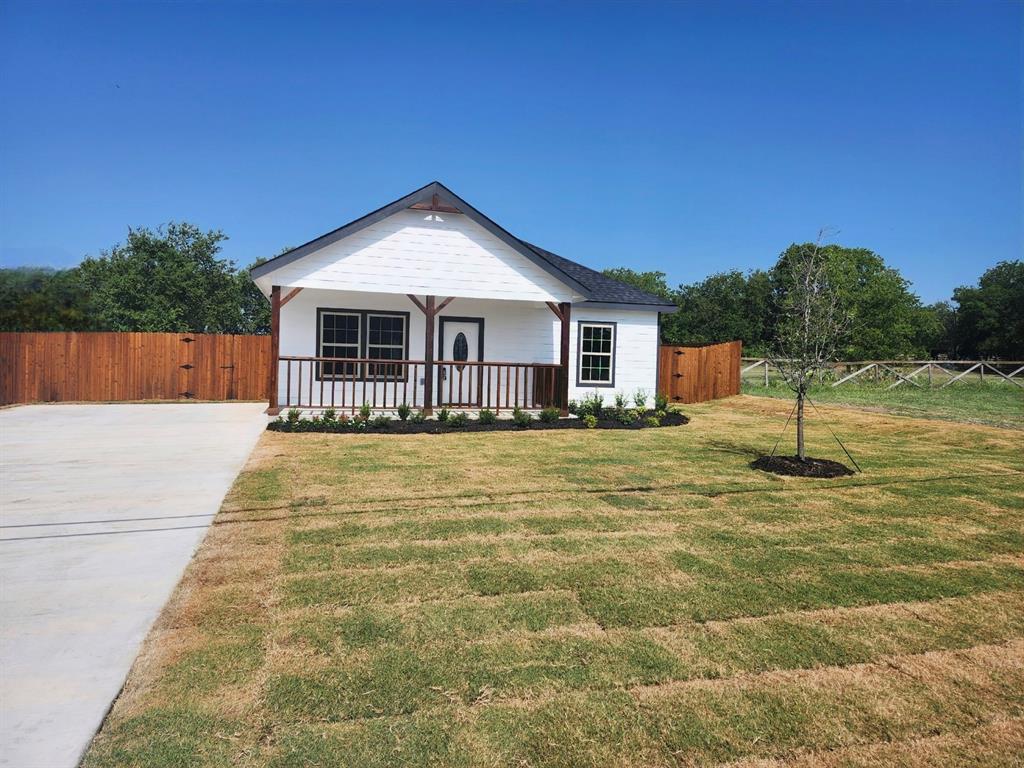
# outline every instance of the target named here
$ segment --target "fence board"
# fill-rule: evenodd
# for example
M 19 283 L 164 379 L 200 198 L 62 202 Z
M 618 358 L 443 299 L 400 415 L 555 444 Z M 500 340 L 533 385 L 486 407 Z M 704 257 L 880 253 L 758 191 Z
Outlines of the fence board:
M 96 402 L 146 400 L 174 400 L 190 397 L 203 400 L 262 400 L 267 398 L 270 357 L 269 336 L 159 333 L 72 332 L 36 333 L 0 332 L 0 404 L 67 401 Z
M 742 352 L 742 342 L 735 341 L 698 347 L 671 346 L 665 345 L 659 348 L 658 390 L 672 402 L 681 403 L 695 403 L 740 394 L 740 359 Z

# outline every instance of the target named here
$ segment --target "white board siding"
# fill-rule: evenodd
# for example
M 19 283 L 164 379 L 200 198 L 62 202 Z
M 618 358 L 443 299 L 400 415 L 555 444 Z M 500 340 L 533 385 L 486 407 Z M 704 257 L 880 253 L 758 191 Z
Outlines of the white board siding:
M 393 215 L 259 278 L 256 282 L 266 294 L 272 285 L 381 293 L 416 294 L 546 302 L 571 301 L 575 298 L 570 288 L 464 215 L 407 210 Z
M 438 316 L 484 318 L 484 361 L 555 363 L 559 362 L 560 323 L 544 303 L 519 301 L 492 301 L 456 297 Z M 598 309 L 573 307 L 570 339 L 570 398 L 577 399 L 596 389 L 591 386 L 576 387 L 578 321 L 616 322 L 615 355 L 615 387 L 598 389 L 610 404 L 615 392 L 622 391 L 630 395 L 638 389 L 645 389 L 651 403 L 656 385 L 658 318 L 657 312 Z M 313 289 L 306 288 L 281 309 L 280 352 L 281 356 L 315 356 L 317 352 L 317 308 L 409 312 L 409 359 L 424 360 L 425 321 L 422 312 L 404 295 Z M 335 403 L 342 401 L 342 386 L 348 386 L 343 401 L 352 403 L 353 386 L 356 404 L 364 401 L 362 384 L 335 385 Z M 279 401 L 287 403 L 283 368 L 279 383 Z M 422 384 L 416 381 L 417 403 L 423 404 Z M 297 392 L 296 370 L 293 365 L 292 400 Z M 325 388 L 325 401 L 330 402 L 330 383 Z M 314 388 L 314 399 L 320 398 L 318 382 Z M 308 387 L 308 367 L 303 375 Z

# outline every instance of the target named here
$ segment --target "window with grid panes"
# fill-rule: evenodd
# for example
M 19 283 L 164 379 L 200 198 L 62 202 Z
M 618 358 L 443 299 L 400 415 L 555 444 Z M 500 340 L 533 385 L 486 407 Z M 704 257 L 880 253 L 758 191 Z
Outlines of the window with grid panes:
M 580 346 L 578 380 L 580 384 L 611 384 L 613 380 L 614 356 L 614 326 L 609 324 L 580 323 Z

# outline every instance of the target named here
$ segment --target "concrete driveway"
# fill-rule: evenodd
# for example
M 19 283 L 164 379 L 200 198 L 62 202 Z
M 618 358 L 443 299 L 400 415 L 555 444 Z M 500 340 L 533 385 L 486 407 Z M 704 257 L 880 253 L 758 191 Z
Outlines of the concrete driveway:
M 182 574 L 224 496 L 266 424 L 263 404 L 214 404 L 94 405 L 40 405 L 0 411 L 0 765 L 21 768 L 76 766 L 124 681 L 141 643 Z

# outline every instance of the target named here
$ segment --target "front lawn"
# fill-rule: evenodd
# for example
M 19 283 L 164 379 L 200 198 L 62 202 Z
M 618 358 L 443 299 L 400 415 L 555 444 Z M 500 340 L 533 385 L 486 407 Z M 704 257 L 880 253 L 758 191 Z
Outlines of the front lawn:
M 770 447 L 791 406 L 776 399 L 742 397 L 685 408 L 693 422 L 679 429 L 388 436 L 265 433 L 134 668 L 127 686 L 87 756 L 85 766 L 552 766 L 680 766 L 775 758 L 798 765 L 1012 764 L 1024 747 L 1024 458 L 1019 431 L 828 408 L 828 414 L 865 473 L 836 480 L 784 478 L 748 469 L 757 452 Z M 843 459 L 821 424 L 810 424 L 810 453 Z

